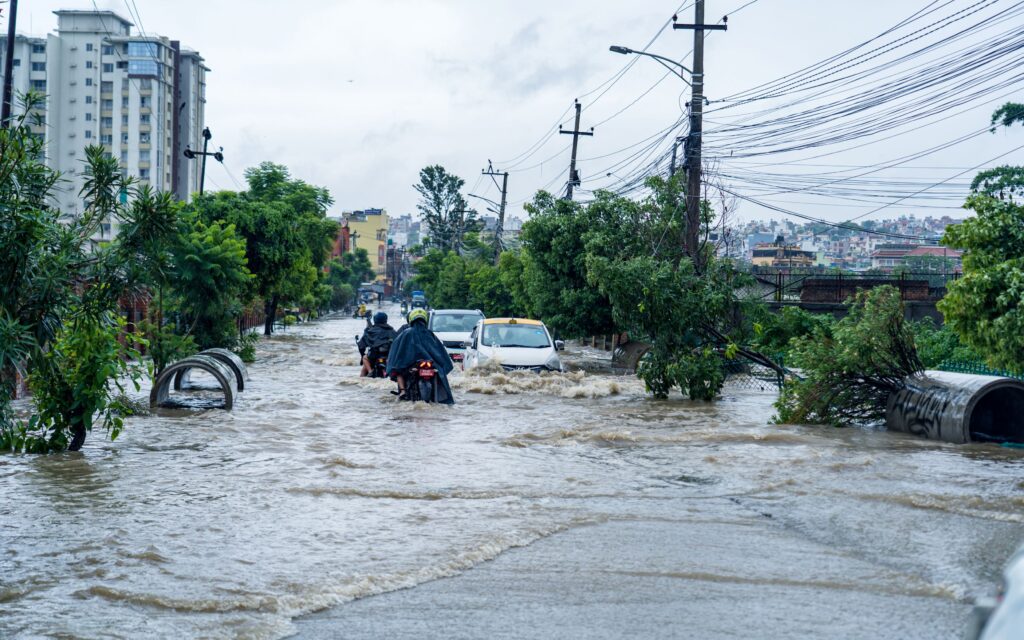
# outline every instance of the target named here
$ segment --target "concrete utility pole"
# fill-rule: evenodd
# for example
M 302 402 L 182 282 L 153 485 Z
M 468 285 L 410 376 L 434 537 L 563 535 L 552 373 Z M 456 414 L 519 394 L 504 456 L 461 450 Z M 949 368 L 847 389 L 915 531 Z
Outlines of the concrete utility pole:
M 19 0 L 10 0 L 7 37 L 2 100 L 2 109 L 0 109 L 0 126 L 7 129 L 12 114 L 13 88 L 13 59 L 15 52 L 17 6 Z
M 205 127 L 202 133 L 204 139 L 203 152 L 197 152 L 192 150 L 187 146 L 183 153 L 186 158 L 193 159 L 197 156 L 202 156 L 202 163 L 199 190 L 201 196 L 204 192 L 206 165 L 207 157 L 212 156 L 219 162 L 223 163 L 224 156 L 222 146 L 219 151 L 211 153 L 207 151 L 209 141 L 212 137 L 209 127 Z
M 483 175 L 493 176 L 501 175 L 503 179 L 501 188 L 502 196 L 499 208 L 497 225 L 495 231 L 495 251 L 494 264 L 498 264 L 503 247 L 502 240 L 507 198 L 508 172 L 495 172 L 490 162 L 487 171 L 482 171 Z M 573 155 L 575 159 L 575 152 Z
M 592 126 L 589 132 L 580 132 L 581 105 L 576 99 L 575 104 L 575 125 L 573 130 L 564 130 L 560 125 L 559 134 L 569 134 L 573 135 L 573 139 L 570 166 L 570 173 L 566 195 L 566 199 L 572 200 L 573 194 L 573 187 L 581 184 L 576 167 L 578 140 L 579 136 L 594 136 L 594 130 Z
M 702 111 L 705 98 L 703 94 L 704 76 L 704 37 L 707 30 L 727 30 L 727 25 L 704 25 L 704 0 L 695 0 L 695 20 L 693 24 L 676 23 L 674 18 L 673 30 L 685 29 L 694 30 L 692 86 L 692 95 L 690 103 L 690 131 L 684 148 L 685 168 L 687 172 L 686 211 L 687 220 L 685 240 L 685 246 L 694 263 L 697 272 L 701 271 L 703 266 L 699 254 L 699 243 L 701 196 L 701 173 Z

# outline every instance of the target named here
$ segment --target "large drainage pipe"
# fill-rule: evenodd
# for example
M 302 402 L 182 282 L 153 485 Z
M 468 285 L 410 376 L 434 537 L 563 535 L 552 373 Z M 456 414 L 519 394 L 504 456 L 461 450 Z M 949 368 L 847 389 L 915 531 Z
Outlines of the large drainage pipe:
M 181 381 L 179 374 L 186 373 L 192 369 L 200 369 L 212 375 L 216 380 L 224 396 L 223 409 L 232 410 L 235 391 L 235 375 L 233 370 L 221 361 L 213 357 L 204 355 L 195 355 L 177 362 L 164 369 L 154 382 L 150 396 L 150 407 L 163 405 L 168 402 L 172 385 L 177 381 Z
M 243 391 L 248 377 L 246 365 L 236 354 L 226 349 L 216 348 L 211 348 L 203 351 L 195 355 L 212 357 L 220 362 L 232 370 L 237 386 L 237 391 Z M 178 371 L 174 379 L 174 390 L 179 391 L 185 386 L 189 385 L 189 375 L 192 369 L 183 369 Z
M 1024 382 L 1010 378 L 976 375 L 931 370 L 907 378 L 905 388 L 889 396 L 885 422 L 890 429 L 953 443 L 984 442 L 1024 442 Z

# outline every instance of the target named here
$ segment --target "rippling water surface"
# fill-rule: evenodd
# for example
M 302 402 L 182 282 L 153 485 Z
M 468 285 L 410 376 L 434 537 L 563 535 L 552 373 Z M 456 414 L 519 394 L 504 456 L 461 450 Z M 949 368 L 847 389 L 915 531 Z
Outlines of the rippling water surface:
M 716 404 L 650 400 L 634 378 L 581 372 L 543 377 L 495 372 L 455 376 L 456 407 L 396 404 L 387 383 L 358 379 L 353 336 L 361 322 L 345 319 L 309 324 L 264 342 L 234 411 L 171 411 L 129 419 L 125 433 L 113 444 L 94 434 L 80 453 L 41 457 L 0 456 L 0 637 L 182 637 L 279 638 L 295 632 L 294 617 L 352 600 L 458 574 L 508 550 L 587 524 L 643 519 L 677 520 L 681 523 L 750 522 L 786 534 L 789 548 L 828 549 L 867 568 L 855 574 L 822 570 L 794 577 L 772 563 L 774 537 L 764 537 L 763 563 L 739 571 L 724 552 L 720 563 L 679 577 L 696 581 L 752 580 L 763 588 L 788 584 L 934 599 L 960 616 L 970 595 L 987 590 L 1002 561 L 1024 535 L 1024 455 L 992 446 L 952 446 L 885 432 L 769 425 L 773 395 L 729 388 Z M 936 638 L 932 630 L 900 637 Z

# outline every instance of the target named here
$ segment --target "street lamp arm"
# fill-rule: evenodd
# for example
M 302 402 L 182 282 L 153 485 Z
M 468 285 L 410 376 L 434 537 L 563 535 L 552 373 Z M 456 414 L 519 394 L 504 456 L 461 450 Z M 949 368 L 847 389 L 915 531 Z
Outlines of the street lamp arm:
M 634 54 L 653 58 L 676 75 L 688 85 L 693 86 L 684 76 L 682 72 L 684 71 L 692 75 L 692 71 L 681 63 L 677 61 L 667 57 L 647 52 L 633 50 L 626 47 L 618 46 L 613 46 L 608 49 L 614 53 L 627 54 Z
M 501 207 L 498 203 L 493 200 L 478 195 L 472 194 L 466 194 L 470 197 L 473 197 L 482 200 L 491 204 L 497 207 Z

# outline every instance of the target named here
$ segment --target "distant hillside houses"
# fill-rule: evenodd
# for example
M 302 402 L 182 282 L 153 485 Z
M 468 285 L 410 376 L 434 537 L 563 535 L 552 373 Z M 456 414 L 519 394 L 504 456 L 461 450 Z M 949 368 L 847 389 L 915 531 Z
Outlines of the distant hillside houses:
M 946 228 L 961 221 L 947 216 L 918 218 L 910 215 L 891 220 L 869 221 L 846 223 L 842 227 L 818 223 L 798 223 L 791 220 L 752 221 L 715 234 L 720 254 L 747 261 L 756 266 L 775 267 L 819 267 L 863 271 L 872 270 L 890 272 L 901 265 L 942 265 L 951 270 L 959 270 L 961 252 L 941 246 L 939 242 Z M 899 236 L 913 237 L 905 240 Z

